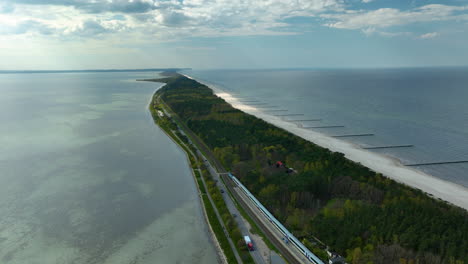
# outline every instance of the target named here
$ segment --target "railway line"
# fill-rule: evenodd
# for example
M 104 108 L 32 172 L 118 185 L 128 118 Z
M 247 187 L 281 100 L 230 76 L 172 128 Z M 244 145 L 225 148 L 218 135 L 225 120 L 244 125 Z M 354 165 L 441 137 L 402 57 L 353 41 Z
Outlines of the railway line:
M 299 263 L 306 263 L 325 264 L 307 249 L 288 231 L 270 214 L 269 216 L 264 213 L 266 209 L 255 212 L 246 200 L 241 195 L 246 191 L 240 192 L 234 188 L 239 188 L 239 184 L 234 181 L 229 175 L 220 162 L 216 158 L 211 151 L 197 135 L 191 131 L 172 109 L 163 102 L 163 100 L 157 100 L 161 103 L 171 112 L 171 118 L 173 118 L 180 127 L 179 127 L 190 139 L 199 151 L 204 154 L 216 169 L 223 179 L 229 189 L 234 196 L 236 200 L 260 228 L 267 237 L 275 246 L 286 260 L 287 262 L 292 264 Z M 295 247 L 291 247 L 282 240 L 280 235 L 276 234 L 271 230 L 275 229 L 287 237 L 291 244 L 295 244 Z M 274 225 L 268 226 L 264 223 L 269 221 Z M 259 202 L 254 199 L 257 203 L 255 206 L 259 209 Z M 282 227 L 278 229 L 278 223 Z M 252 196 L 248 198 L 252 201 Z M 277 221 L 276 225 L 272 222 Z
M 221 178 L 222 177 L 227 187 L 236 200 L 246 212 L 254 221 L 261 230 L 270 241 L 280 252 L 282 256 L 288 263 L 293 264 L 300 264 L 303 262 L 298 261 L 294 255 L 286 248 L 285 242 L 277 238 L 263 222 L 257 214 L 255 213 L 234 188 L 234 184 L 227 174 L 221 174 Z

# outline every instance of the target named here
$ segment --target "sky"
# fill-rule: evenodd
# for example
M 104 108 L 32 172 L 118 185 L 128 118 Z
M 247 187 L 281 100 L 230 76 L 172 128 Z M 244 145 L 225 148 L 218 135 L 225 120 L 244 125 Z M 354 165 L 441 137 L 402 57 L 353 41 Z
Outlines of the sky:
M 468 66 L 468 0 L 0 0 L 0 70 L 41 70 L 188 67 L 196 69 L 231 68 L 319 68 Z

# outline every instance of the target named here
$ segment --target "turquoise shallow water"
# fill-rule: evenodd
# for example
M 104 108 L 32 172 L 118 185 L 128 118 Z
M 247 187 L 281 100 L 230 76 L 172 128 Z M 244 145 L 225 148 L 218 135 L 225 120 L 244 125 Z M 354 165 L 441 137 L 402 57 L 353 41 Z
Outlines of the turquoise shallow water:
M 382 149 L 373 151 L 395 158 L 406 164 L 446 161 L 468 160 L 468 68 L 464 68 L 365 69 L 309 70 L 224 70 L 186 71 L 185 73 L 207 84 L 212 84 L 244 101 L 246 105 L 262 108 L 264 112 L 271 114 L 302 114 L 298 116 L 283 117 L 288 120 L 322 119 L 318 121 L 300 121 L 299 124 L 305 127 L 340 125 L 340 127 L 311 129 L 331 136 L 357 134 L 374 134 L 370 136 L 340 138 L 363 147 L 398 145 L 415 145 L 409 148 Z M 468 163 L 414 167 L 436 177 L 468 187 Z M 275 109 L 287 111 L 278 112 L 270 111 Z
M 65 73 L 43 74 L 0 74 L 0 263 L 217 263 L 216 254 L 208 235 L 201 211 L 196 189 L 183 152 L 154 124 L 147 109 L 148 103 L 154 91 L 161 84 L 134 82 L 138 78 L 154 77 L 155 73 L 135 73 Z

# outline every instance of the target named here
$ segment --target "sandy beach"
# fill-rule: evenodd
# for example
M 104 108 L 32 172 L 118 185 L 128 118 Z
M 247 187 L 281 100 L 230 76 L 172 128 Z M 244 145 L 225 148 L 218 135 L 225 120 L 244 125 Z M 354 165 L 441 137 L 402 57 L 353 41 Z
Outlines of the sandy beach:
M 213 85 L 200 81 L 208 85 L 214 92 L 218 96 L 222 98 L 236 108 L 247 113 L 255 116 L 271 124 L 284 129 L 296 135 L 320 146 L 336 152 L 340 152 L 344 154 L 346 158 L 359 163 L 396 181 L 421 190 L 427 193 L 450 203 L 468 210 L 468 188 L 457 184 L 434 177 L 416 169 L 405 166 L 395 159 L 363 149 L 352 143 L 341 140 L 307 129 L 298 126 L 294 123 L 285 120 L 280 117 L 270 115 L 254 107 L 243 104 L 239 99 L 232 95 Z M 192 77 L 184 75 L 187 77 L 193 79 Z

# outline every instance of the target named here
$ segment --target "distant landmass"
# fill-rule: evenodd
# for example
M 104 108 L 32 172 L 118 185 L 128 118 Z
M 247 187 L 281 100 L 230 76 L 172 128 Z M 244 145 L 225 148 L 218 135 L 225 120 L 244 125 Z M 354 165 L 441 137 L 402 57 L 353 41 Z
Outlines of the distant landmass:
M 191 68 L 149 68 L 147 69 L 99 69 L 77 70 L 0 70 L 0 74 L 19 73 L 66 73 L 87 72 L 138 72 L 159 71 L 172 71 L 191 70 Z

